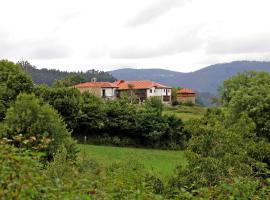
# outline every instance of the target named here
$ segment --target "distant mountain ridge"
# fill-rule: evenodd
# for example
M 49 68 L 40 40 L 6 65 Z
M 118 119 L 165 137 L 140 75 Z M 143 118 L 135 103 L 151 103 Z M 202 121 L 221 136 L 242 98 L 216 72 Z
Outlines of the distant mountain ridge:
M 127 68 L 110 71 L 109 72 L 113 76 L 118 79 L 131 80 L 150 80 L 162 83 L 170 86 L 177 87 L 188 87 L 200 92 L 205 92 L 213 94 L 216 94 L 218 87 L 222 85 L 223 81 L 234 75 L 235 75 L 241 72 L 252 70 L 259 71 L 263 71 L 270 72 L 270 62 L 252 61 L 233 61 L 235 62 L 217 64 L 209 66 L 199 70 L 193 72 L 187 73 L 178 72 L 169 70 L 161 69 L 137 69 Z

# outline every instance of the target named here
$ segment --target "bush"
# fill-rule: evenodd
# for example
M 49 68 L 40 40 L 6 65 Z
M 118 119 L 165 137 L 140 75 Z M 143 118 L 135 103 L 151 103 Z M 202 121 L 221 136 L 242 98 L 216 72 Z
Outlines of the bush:
M 25 139 L 41 140 L 43 138 L 50 140 L 47 147 L 44 148 L 44 152 L 46 153 L 48 159 L 51 159 L 61 145 L 65 145 L 68 151 L 70 158 L 74 158 L 76 153 L 75 147 L 75 143 L 72 139 L 69 132 L 68 132 L 64 123 L 61 118 L 52 107 L 43 102 L 34 95 L 32 94 L 20 94 L 17 98 L 15 104 L 8 109 L 5 119 L 2 126 L 2 137 L 6 137 L 14 142 L 12 143 L 18 146 L 24 145 L 20 141 L 16 140 L 16 137 L 21 136 Z M 29 142 L 27 147 L 31 148 L 33 150 L 42 150 L 38 148 L 39 141 L 35 142 Z
M 37 159 L 39 158 L 29 152 L 26 152 L 8 145 L 0 144 L 0 164 L 1 162 L 0 169 L 0 199 L 38 199 L 45 198 L 47 194 L 46 193 L 46 187 L 44 187 L 44 183 L 46 178 L 41 171 L 41 166 Z
M 96 186 L 96 182 L 99 182 L 99 174 L 95 171 L 96 174 L 92 173 L 92 168 L 84 168 L 84 170 L 80 170 L 82 166 L 87 166 L 84 164 L 87 160 L 76 163 L 76 164 L 68 159 L 67 151 L 62 147 L 58 150 L 52 162 L 44 168 L 38 161 L 40 157 L 34 153 L 13 147 L 9 145 L 0 145 L 0 199 L 34 199 L 32 200 L 41 199 L 65 199 L 69 200 L 74 199 L 81 199 L 90 200 L 92 195 L 92 191 L 94 191 Z
M 21 69 L 19 65 L 17 65 L 12 62 L 5 60 L 0 60 L 0 121 L 4 119 L 6 111 L 10 105 L 14 102 L 17 96 L 20 92 L 32 92 L 34 85 L 29 75 L 28 75 Z
M 181 104 L 188 106 L 192 107 L 192 106 L 196 105 L 191 101 L 187 101 L 187 102 Z
M 136 161 L 131 159 L 121 163 L 114 163 L 107 169 L 106 174 L 106 179 L 104 183 L 103 192 L 107 199 L 144 199 L 146 200 L 162 199 L 162 197 L 154 193 L 155 188 L 158 192 L 162 192 L 162 184 L 160 180 L 148 174 L 143 165 Z M 156 180 L 152 183 L 151 180 Z
M 172 106 L 176 106 L 180 104 L 179 103 L 177 100 L 173 100 L 175 101 L 172 101 Z

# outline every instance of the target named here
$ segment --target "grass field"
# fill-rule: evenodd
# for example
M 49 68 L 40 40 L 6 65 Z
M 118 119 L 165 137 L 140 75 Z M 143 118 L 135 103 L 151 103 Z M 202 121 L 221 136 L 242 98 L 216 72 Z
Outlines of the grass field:
M 167 176 L 172 174 L 174 169 L 177 165 L 181 165 L 186 166 L 186 161 L 184 157 L 184 153 L 181 151 L 172 151 L 162 150 L 144 149 L 132 148 L 116 147 L 104 146 L 88 145 L 84 145 L 80 144 L 79 147 L 81 151 L 81 154 L 85 154 L 89 157 L 97 160 L 101 165 L 107 166 L 113 162 L 117 162 L 126 161 L 131 158 L 137 160 L 141 163 L 148 169 L 159 175 L 164 178 Z
M 194 106 L 190 106 L 178 105 L 180 106 L 170 107 L 165 107 L 164 111 L 163 112 L 164 114 L 171 115 L 173 114 L 180 118 L 184 121 L 186 121 L 190 119 L 198 118 L 202 117 L 205 111 L 205 109 L 204 107 Z

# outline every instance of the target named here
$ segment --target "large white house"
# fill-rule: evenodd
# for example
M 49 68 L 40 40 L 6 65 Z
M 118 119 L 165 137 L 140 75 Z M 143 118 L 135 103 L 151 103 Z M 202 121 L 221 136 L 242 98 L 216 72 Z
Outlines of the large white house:
M 140 102 L 144 102 L 147 98 L 154 97 L 160 97 L 160 98 L 163 103 L 170 104 L 171 102 L 171 87 L 160 84 L 152 81 L 147 80 L 131 81 L 119 80 L 113 83 L 107 82 L 88 82 L 79 84 L 74 86 L 74 87 L 78 89 L 82 92 L 88 92 L 93 94 L 93 95 L 101 97 L 107 99 L 114 99 L 118 97 L 119 97 L 122 92 L 127 91 L 125 92 L 131 91 L 138 97 L 139 101 Z
M 146 99 L 152 97 L 160 97 L 163 103 L 171 103 L 171 87 L 167 86 L 151 81 L 148 80 L 132 81 L 119 80 L 114 83 L 117 87 L 117 88 L 118 93 L 121 93 L 121 91 L 126 91 L 133 90 L 135 94 L 139 97 L 140 101 L 142 102 Z

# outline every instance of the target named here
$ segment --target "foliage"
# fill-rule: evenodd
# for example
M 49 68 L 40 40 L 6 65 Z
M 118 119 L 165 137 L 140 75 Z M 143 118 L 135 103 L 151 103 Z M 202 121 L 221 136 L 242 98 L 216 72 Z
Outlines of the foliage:
M 81 171 L 79 166 L 84 164 L 84 161 L 75 164 L 67 159 L 67 152 L 64 148 L 60 148 L 52 162 L 44 168 L 38 161 L 39 156 L 23 149 L 18 149 L 8 145 L 0 145 L 0 159 L 1 163 L 0 168 L 0 199 L 90 199 L 90 194 L 94 186 L 92 181 L 97 174 L 93 174 L 90 167 L 87 170 Z
M 86 80 L 81 76 L 83 75 L 75 74 L 71 74 L 73 75 L 69 75 L 60 80 L 56 80 L 53 84 L 54 87 L 66 87 L 73 86 L 77 84 L 86 82 Z
M 75 157 L 75 143 L 70 136 L 70 134 L 67 130 L 66 127 L 61 118 L 50 106 L 42 101 L 32 94 L 23 94 L 18 95 L 17 99 L 14 105 L 9 108 L 2 126 L 2 136 L 12 140 L 17 146 L 22 146 L 21 141 L 24 145 L 27 140 L 19 140 L 18 137 L 23 137 L 28 139 L 27 145 L 33 149 L 38 148 L 41 139 L 46 139 L 50 141 L 44 149 L 49 160 L 63 143 L 69 152 L 71 157 Z M 31 143 L 31 140 L 36 141 Z
M 80 111 L 81 95 L 79 91 L 73 88 L 61 87 L 51 88 L 45 85 L 40 85 L 35 88 L 35 94 L 51 105 L 62 117 L 67 125 L 67 126 L 69 130 L 73 130 L 77 128 L 79 119 L 81 114 Z
M 80 114 L 78 119 L 77 128 L 73 131 L 77 134 L 91 136 L 91 135 L 95 135 L 105 128 L 106 120 L 105 103 L 99 98 L 92 95 L 88 93 L 84 93 L 81 95 L 81 99 L 79 105 L 80 110 Z
M 183 105 L 192 107 L 193 105 L 194 107 L 194 103 L 192 101 L 189 101 L 182 103 Z
M 270 136 L 269 132 L 270 128 L 270 119 L 269 115 L 270 107 L 270 74 L 263 72 L 248 72 L 236 76 L 224 82 L 224 86 L 221 90 L 221 94 L 222 100 L 225 106 L 229 109 L 230 113 L 230 117 L 232 121 L 238 118 L 244 112 L 248 114 L 248 115 L 256 125 L 256 132 L 257 136 L 265 138 L 270 142 Z
M 162 199 L 160 195 L 155 194 L 155 190 L 161 192 L 163 189 L 161 180 L 146 171 L 143 165 L 134 160 L 130 160 L 120 163 L 114 163 L 104 169 L 94 161 L 87 158 L 83 160 L 77 160 L 76 163 L 69 161 L 67 151 L 62 147 L 59 149 L 51 163 L 44 167 L 38 161 L 38 156 L 28 151 L 21 150 L 8 145 L 0 145 L 0 159 L 1 163 L 0 170 L 0 198 L 3 199 L 90 199 L 152 199 Z
M 141 164 L 136 161 L 129 159 L 127 163 L 114 164 L 109 167 L 106 172 L 107 178 L 105 184 L 106 184 L 105 191 L 108 199 L 141 199 L 143 200 L 162 199 L 161 196 L 154 194 L 154 188 L 156 184 L 151 181 L 150 177 L 145 169 Z
M 255 160 L 249 155 L 247 150 L 251 142 L 249 138 L 245 138 L 245 134 L 249 134 L 251 138 L 254 126 L 250 125 L 244 115 L 237 124 L 230 128 L 224 128 L 224 125 L 217 120 L 216 113 L 214 113 L 204 118 L 204 123 L 198 120 L 193 126 L 197 127 L 192 130 L 192 138 L 189 143 L 188 150 L 186 154 L 188 161 L 188 168 L 183 170 L 179 170 L 179 175 L 176 179 L 180 182 L 176 183 L 183 186 L 186 186 L 198 188 L 208 186 L 212 186 L 225 179 L 231 179 L 234 177 L 243 176 L 252 176 L 253 174 L 252 166 L 256 166 L 261 171 L 265 170 L 265 166 L 260 162 Z M 246 125 L 245 129 L 243 126 L 244 122 Z M 243 129 L 238 129 L 239 126 Z
M 154 112 L 158 115 L 156 116 L 161 116 L 162 112 L 163 112 L 164 106 L 160 98 L 161 97 L 151 97 L 151 98 L 146 100 L 145 105 L 146 110 L 150 112 Z
M 182 88 L 177 87 L 179 88 L 172 88 L 171 95 L 172 101 L 177 101 L 177 91 Z
M 221 98 L 225 106 L 224 108 L 216 108 L 208 109 L 203 119 L 193 120 L 186 124 L 185 129 L 192 136 L 189 142 L 186 154 L 188 165 L 186 168 L 179 168 L 176 170 L 177 174 L 171 178 L 169 185 L 173 189 L 168 192 L 168 196 L 175 196 L 175 190 L 177 195 L 181 195 L 181 190 L 185 188 L 184 194 L 190 195 L 188 199 L 198 198 L 223 199 L 229 197 L 239 199 L 253 198 L 258 199 L 264 199 L 269 193 L 269 185 L 266 181 L 270 174 L 269 169 L 269 157 L 270 149 L 268 125 L 269 118 L 268 97 L 270 82 L 270 75 L 266 73 L 248 72 L 231 78 L 225 82 L 221 90 Z
M 207 189 L 203 194 L 201 191 L 201 195 L 205 197 L 203 198 L 210 199 L 215 199 L 222 200 L 227 198 L 234 199 L 267 199 L 270 195 L 270 186 L 269 181 L 262 184 L 257 179 L 247 178 L 236 178 L 230 181 L 225 181 L 221 183 L 216 187 L 214 187 Z
M 162 114 L 164 107 L 159 98 L 152 98 L 143 105 L 132 104 L 129 98 L 122 95 L 120 99 L 113 101 L 105 101 L 88 93 L 81 93 L 77 90 L 72 88 L 62 87 L 48 88 L 50 87 L 42 85 L 35 88 L 35 94 L 51 105 L 63 118 L 69 130 L 73 130 L 73 136 L 80 138 L 86 136 L 93 139 L 90 140 L 94 143 L 111 144 L 118 146 L 132 145 L 139 146 L 146 146 L 160 148 L 178 149 L 184 147 L 187 139 L 186 135 L 182 131 L 183 124 L 181 120 L 172 115 L 168 116 Z
M 112 82 L 116 80 L 112 75 L 107 72 L 95 70 L 94 69 L 83 72 L 82 71 L 74 72 L 61 71 L 53 69 L 48 69 L 42 68 L 44 69 L 38 69 L 27 61 L 18 61 L 18 65 L 20 65 L 22 69 L 30 75 L 35 83 L 38 84 L 46 84 L 51 86 L 57 80 L 65 79 L 65 77 L 76 77 L 78 76 L 83 79 L 80 80 L 90 81 L 93 78 L 97 78 L 98 81 L 107 81 Z
M 31 153 L 23 151 L 19 149 L 6 145 L 0 144 L 0 163 L 1 161 L 0 170 L 0 199 L 34 199 L 45 198 L 47 194 L 45 193 L 46 189 L 44 186 L 44 182 L 45 176 L 41 175 L 41 166 L 37 160 L 32 158 Z
M 14 102 L 17 96 L 20 92 L 30 92 L 32 91 L 34 86 L 32 81 L 30 77 L 17 65 L 7 60 L 0 60 L 0 121 L 4 119 L 6 111 L 10 105 Z

